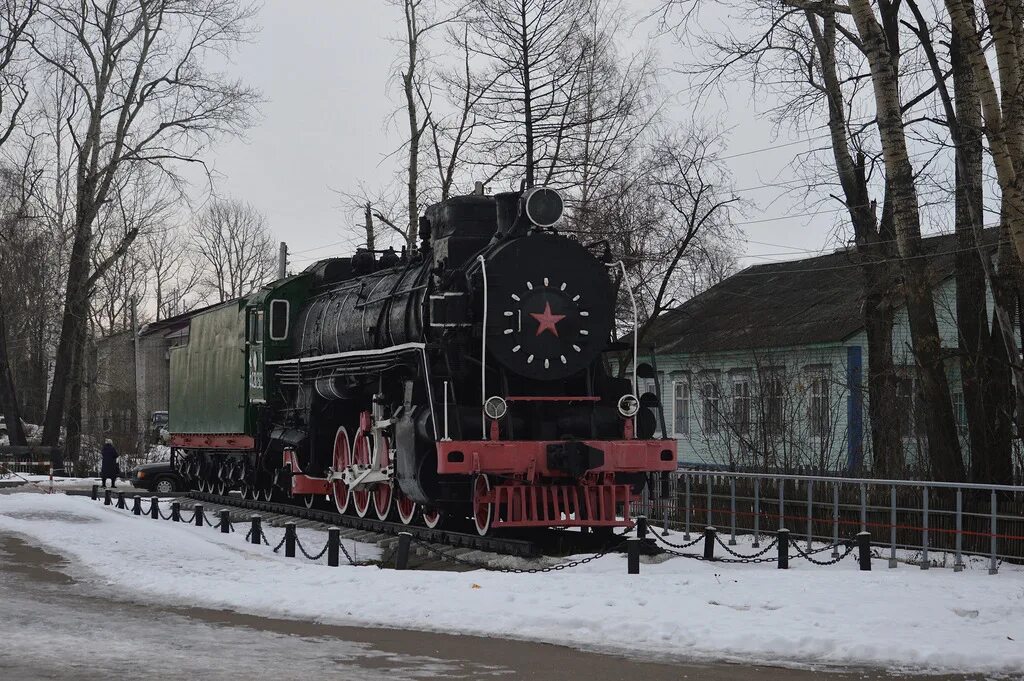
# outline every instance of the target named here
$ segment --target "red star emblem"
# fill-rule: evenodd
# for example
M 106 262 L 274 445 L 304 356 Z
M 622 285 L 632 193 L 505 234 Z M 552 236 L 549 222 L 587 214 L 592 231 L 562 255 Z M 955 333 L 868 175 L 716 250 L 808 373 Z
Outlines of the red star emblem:
M 538 322 L 538 327 L 536 332 L 536 336 L 541 335 L 544 331 L 548 330 L 557 337 L 559 336 L 556 326 L 558 322 L 565 318 L 566 315 L 557 315 L 552 313 L 550 303 L 545 302 L 545 307 L 543 312 L 539 313 L 529 313 L 531 317 L 535 318 Z

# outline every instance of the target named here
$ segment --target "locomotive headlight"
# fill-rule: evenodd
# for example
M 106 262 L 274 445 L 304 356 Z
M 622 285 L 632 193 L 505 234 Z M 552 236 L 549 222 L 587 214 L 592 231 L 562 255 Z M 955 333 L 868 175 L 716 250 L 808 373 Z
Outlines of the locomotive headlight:
M 486 416 L 491 419 L 496 420 L 500 419 L 506 415 L 507 411 L 507 403 L 501 396 L 492 396 L 485 401 L 484 406 L 484 411 Z
M 631 394 L 626 394 L 619 398 L 617 407 L 620 414 L 625 417 L 633 417 L 638 413 L 640 406 L 640 402 L 637 397 Z
M 530 222 L 540 227 L 551 227 L 561 219 L 563 212 L 563 199 L 557 191 L 544 187 L 530 188 L 523 194 L 523 198 L 526 215 Z

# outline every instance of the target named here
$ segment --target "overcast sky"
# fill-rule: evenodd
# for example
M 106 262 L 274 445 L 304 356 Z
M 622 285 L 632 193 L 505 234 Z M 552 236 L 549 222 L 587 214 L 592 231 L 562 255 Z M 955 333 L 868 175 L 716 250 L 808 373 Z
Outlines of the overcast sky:
M 388 81 L 398 46 L 387 39 L 401 31 L 400 12 L 380 0 L 267 0 L 258 19 L 262 30 L 239 54 L 234 68 L 244 79 L 261 89 L 267 99 L 260 123 L 249 131 L 247 140 L 221 143 L 210 156 L 220 177 L 217 191 L 248 201 L 267 216 L 276 237 L 289 243 L 297 269 L 308 263 L 308 258 L 344 254 L 346 245 L 308 250 L 343 240 L 360 217 L 345 210 L 337 191 L 354 191 L 360 181 L 372 187 L 387 181 L 393 166 L 383 158 L 399 144 L 399 137 L 388 121 L 399 101 Z M 745 154 L 728 160 L 739 190 L 791 179 L 795 174 L 786 166 L 813 143 L 801 142 L 801 136 L 772 136 L 771 126 L 757 115 L 759 104 L 751 101 L 749 85 L 738 82 L 725 100 L 695 101 L 679 79 L 668 75 L 661 82 L 673 97 L 671 116 L 681 121 L 696 119 L 719 121 L 729 129 L 726 155 Z M 835 247 L 835 241 L 829 238 L 838 215 L 834 212 L 775 221 L 768 219 L 808 211 L 789 197 L 779 201 L 779 190 L 768 188 L 740 193 L 756 206 L 739 219 L 748 239 L 739 249 L 748 255 L 743 264 L 801 257 L 806 251 Z M 667 65 L 684 58 L 684 50 L 670 40 L 657 41 L 660 63 Z M 641 28 L 632 40 L 648 41 L 648 32 Z M 775 145 L 776 150 L 748 153 Z M 629 0 L 628 7 L 649 0 Z

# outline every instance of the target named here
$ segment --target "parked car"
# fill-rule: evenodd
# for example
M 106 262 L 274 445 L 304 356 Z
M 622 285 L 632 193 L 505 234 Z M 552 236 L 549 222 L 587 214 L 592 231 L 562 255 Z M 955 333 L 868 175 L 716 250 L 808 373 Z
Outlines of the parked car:
M 185 489 L 184 481 L 175 470 L 170 461 L 144 464 L 132 469 L 129 479 L 133 487 L 145 489 L 153 493 L 162 494 L 170 494 Z

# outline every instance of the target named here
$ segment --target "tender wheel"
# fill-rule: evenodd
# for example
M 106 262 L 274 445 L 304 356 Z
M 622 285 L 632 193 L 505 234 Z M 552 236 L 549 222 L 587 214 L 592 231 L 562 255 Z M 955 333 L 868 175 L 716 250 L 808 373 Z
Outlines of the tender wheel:
M 417 504 L 399 491 L 396 495 L 395 505 L 400 519 L 403 524 L 408 525 L 412 523 L 415 517 L 417 509 Z
M 385 521 L 390 513 L 394 496 L 392 483 L 386 482 L 377 484 L 372 492 L 374 509 L 378 519 Z M 387 468 L 390 464 L 390 450 L 389 443 L 386 437 L 382 435 L 377 441 L 382 450 L 380 453 L 380 464 L 382 469 Z
M 347 431 L 344 427 L 339 427 L 335 437 L 333 461 L 333 468 L 335 472 L 343 471 L 350 461 L 350 449 Z M 351 495 L 347 486 L 342 480 L 332 480 L 331 485 L 331 493 L 338 513 L 345 514 L 349 507 Z
M 487 534 L 491 528 L 494 509 L 494 503 L 487 499 L 491 490 L 487 474 L 478 474 L 474 481 L 472 508 L 474 524 L 479 535 L 483 536 Z
M 427 528 L 433 529 L 437 527 L 441 524 L 442 518 L 441 512 L 435 509 L 423 509 L 422 513 L 422 517 L 424 524 Z
M 360 428 L 356 433 L 352 447 L 352 453 L 355 464 L 368 465 L 372 462 L 371 442 L 364 430 Z M 371 499 L 371 492 L 368 490 L 354 491 L 353 489 L 352 494 L 354 507 L 357 515 L 361 518 L 365 518 L 369 510 Z
M 261 489 L 258 494 L 262 497 L 262 500 L 267 502 L 271 501 L 273 494 L 273 489 L 270 485 L 266 487 Z
M 158 494 L 171 494 L 176 491 L 176 487 L 174 481 L 170 479 L 165 478 L 158 480 L 154 488 L 154 492 Z
M 241 483 L 239 488 L 242 499 L 246 500 L 250 499 L 251 495 L 251 489 L 249 485 L 244 483 Z
M 219 495 L 223 496 L 227 494 L 228 488 L 227 483 L 221 481 L 217 483 L 216 492 Z

